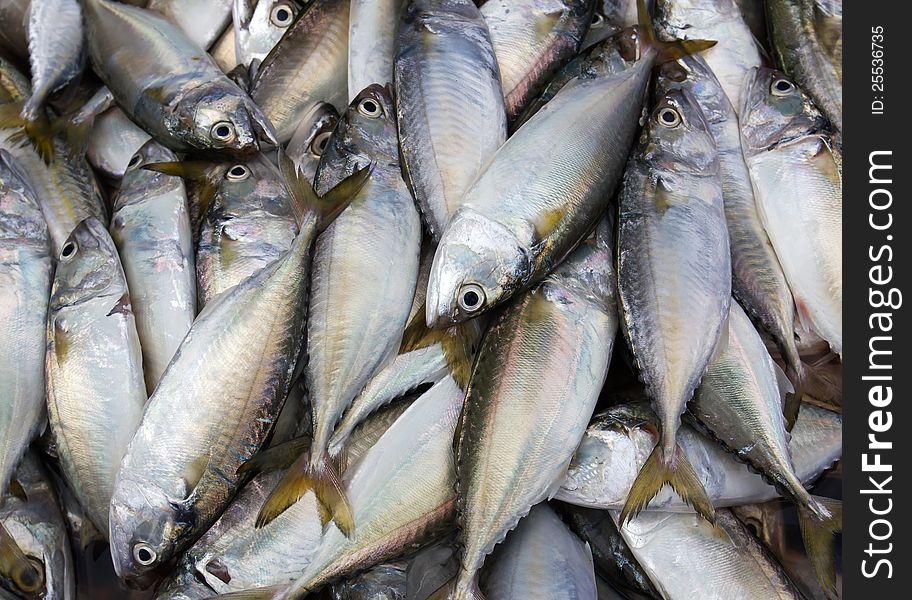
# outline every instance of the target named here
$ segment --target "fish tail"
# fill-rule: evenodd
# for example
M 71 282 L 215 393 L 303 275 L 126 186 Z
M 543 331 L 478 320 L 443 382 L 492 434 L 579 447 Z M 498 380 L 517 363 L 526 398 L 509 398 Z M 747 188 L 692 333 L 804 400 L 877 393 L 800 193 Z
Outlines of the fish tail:
M 786 395 L 783 407 L 783 413 L 785 417 L 787 430 L 791 431 L 797 419 L 802 401 L 805 394 L 806 384 L 806 372 L 799 358 L 796 363 L 791 360 L 788 361 L 786 372 L 786 376 L 792 383 L 794 391 Z
M 655 447 L 640 471 L 632 486 L 620 516 L 620 521 L 622 525 L 639 514 L 665 485 L 670 485 L 679 496 L 710 523 L 715 523 L 714 510 L 704 487 L 680 446 L 676 444 L 672 446 L 672 450 L 666 450 L 661 440 Z
M 324 450 L 316 461 L 309 460 L 309 456 L 303 455 L 291 466 L 278 485 L 269 496 L 261 509 L 256 522 L 256 527 L 263 527 L 281 514 L 300 499 L 309 489 L 314 491 L 320 506 L 320 515 L 325 526 L 331 519 L 346 536 L 350 535 L 354 526 L 352 514 L 338 471 L 328 453 Z
M 644 47 L 654 48 L 658 55 L 655 61 L 657 65 L 679 59 L 683 56 L 697 53 L 714 46 L 718 42 L 711 40 L 681 40 L 663 41 L 656 38 L 653 21 L 645 0 L 637 0 L 637 6 L 638 30 Z
M 842 502 L 833 499 L 810 496 L 807 503 L 798 507 L 799 523 L 807 554 L 810 559 L 816 575 L 826 596 L 832 599 L 837 597 L 837 588 L 835 566 L 835 534 L 842 530 Z
M 34 115 L 25 112 L 24 104 L 20 102 L 12 102 L 0 105 L 0 129 L 21 129 L 21 134 L 11 136 L 11 140 L 18 142 L 28 140 L 45 163 L 50 164 L 54 157 L 54 132 L 46 113 L 42 110 L 37 110 Z M 27 113 L 30 118 L 25 118 Z

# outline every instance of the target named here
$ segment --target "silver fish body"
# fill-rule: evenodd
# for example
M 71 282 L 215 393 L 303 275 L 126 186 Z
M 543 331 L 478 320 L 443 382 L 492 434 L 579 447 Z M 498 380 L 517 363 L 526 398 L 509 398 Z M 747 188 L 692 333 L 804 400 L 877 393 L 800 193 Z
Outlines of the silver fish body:
M 496 58 L 487 27 L 479 11 L 470 0 L 412 0 L 402 12 L 396 45 L 395 74 L 396 106 L 404 169 L 431 236 L 437 241 L 455 211 L 461 206 L 465 192 L 506 138 L 507 128 L 504 100 Z
M 150 141 L 142 147 L 131 161 L 114 202 L 110 231 L 119 252 L 131 294 L 131 304 L 142 349 L 144 370 L 147 390 L 151 394 L 195 318 L 196 310 L 196 275 L 186 191 L 181 178 L 141 169 L 146 163 L 174 160 L 174 154 L 156 142 Z
M 618 284 L 624 333 L 634 355 L 639 372 L 659 417 L 662 436 L 659 446 L 666 466 L 674 462 L 676 434 L 682 413 L 709 364 L 723 333 L 731 298 L 731 272 L 729 242 L 723 204 L 717 151 L 701 112 L 692 97 L 681 91 L 671 91 L 658 102 L 641 137 L 638 149 L 631 155 L 620 196 L 618 235 Z
M 755 72 L 747 89 L 741 114 L 742 144 L 753 184 L 760 216 L 781 264 L 795 301 L 800 329 L 812 331 L 827 341 L 834 352 L 842 354 L 842 155 L 834 144 L 821 115 L 801 89 L 780 73 L 769 69 L 760 69 Z
M 348 97 L 352 99 L 363 89 L 374 83 L 385 85 L 393 83 L 393 63 L 395 55 L 395 45 L 399 22 L 399 16 L 404 0 L 351 0 L 349 31 L 348 74 Z
M 282 38 L 262 62 L 251 88 L 251 96 L 275 127 L 278 141 L 283 143 L 289 140 L 298 124 L 318 103 L 328 102 L 341 111 L 346 108 L 349 12 L 350 0 L 318 0 L 308 4 Z
M 142 356 L 126 280 L 116 248 L 105 227 L 95 219 L 87 219 L 78 226 L 64 245 L 55 274 L 48 316 L 46 366 L 48 414 L 63 472 L 85 512 L 100 531 L 107 531 L 109 506 L 114 489 L 114 481 L 127 445 L 139 425 L 147 395 L 142 370 Z
M 123 177 L 129 162 L 136 153 L 150 138 L 149 134 L 132 122 L 120 108 L 115 106 L 110 108 L 96 118 L 89 136 L 87 151 L 87 158 L 93 167 L 108 177 L 115 179 L 119 179 Z
M 489 29 L 502 83 L 508 119 L 512 120 L 519 115 L 553 74 L 577 53 L 592 20 L 595 2 L 591 0 L 490 0 L 481 7 L 481 13 Z
M 762 65 L 760 53 L 752 33 L 734 0 L 656 0 L 656 23 L 661 34 L 671 38 L 716 40 L 717 44 L 703 53 L 703 57 L 722 86 L 736 111 L 740 110 L 742 89 L 751 69 Z
M 280 173 L 265 157 L 260 156 L 249 162 L 220 167 L 218 188 L 209 204 L 201 225 L 196 255 L 196 265 L 200 308 L 254 274 L 278 261 L 290 248 L 298 231 L 290 200 Z
M 573 534 L 554 511 L 543 503 L 532 508 L 530 512 L 508 536 L 504 543 L 493 553 L 490 563 L 486 568 L 485 598 L 492 600 L 504 600 L 539 597 L 557 600 L 594 600 L 597 594 L 592 554 L 588 546 Z
M 231 21 L 232 0 L 147 0 L 146 7 L 163 15 L 172 22 L 178 25 L 194 43 L 203 49 L 208 49 Z
M 84 5 L 89 51 L 95 71 L 111 91 L 119 105 L 131 118 L 160 142 L 175 151 L 222 153 L 247 156 L 257 151 L 261 142 L 276 143 L 272 127 L 261 111 L 239 87 L 226 77 L 207 54 L 174 24 L 154 11 L 102 0 L 87 0 Z
M 400 561 L 398 562 L 380 564 L 353 578 L 332 586 L 332 600 L 406 600 L 407 572 L 408 562 Z
M 41 566 L 44 583 L 39 597 L 46 600 L 70 600 L 75 597 L 75 568 L 66 527 L 51 477 L 42 464 L 37 453 L 31 452 L 23 457 L 15 476 L 26 496 L 22 498 L 11 494 L 0 498 L 0 524 L 10 535 L 29 560 Z M 5 581 L 0 581 L 0 597 L 7 598 L 4 586 Z M 25 593 L 21 595 L 17 593 L 9 598 L 26 598 L 34 596 Z
M 455 586 L 456 598 L 471 598 L 478 585 L 477 577 L 486 557 L 528 511 L 536 504 L 552 496 L 560 484 L 578 442 L 583 436 L 607 374 L 617 327 L 615 279 L 612 265 L 610 232 L 605 221 L 594 235 L 537 288 L 527 292 L 494 320 L 483 339 L 469 385 L 456 448 L 459 527 L 458 542 L 462 548 L 461 567 Z
M 235 65 L 231 65 L 227 70 L 237 65 L 249 66 L 256 62 L 260 64 L 276 45 L 294 21 L 298 11 L 296 4 L 290 0 L 235 0 L 233 4 L 233 23 L 235 58 Z
M 503 145 L 463 198 L 462 207 L 452 218 L 438 246 L 430 274 L 427 301 L 427 322 L 430 327 L 444 327 L 475 317 L 543 279 L 591 231 L 615 190 L 636 132 L 639 115 L 655 52 L 648 50 L 637 64 L 618 74 L 579 82 L 562 90 Z
M 362 92 L 343 116 L 322 157 L 316 176 L 315 190 L 321 194 L 357 169 L 373 164 L 370 177 L 353 202 L 319 237 L 315 247 L 307 340 L 309 360 L 304 372 L 314 412 L 314 440 L 311 452 L 311 467 L 321 460 L 335 426 L 345 410 L 367 382 L 396 352 L 404 330 L 417 278 L 421 231 L 420 219 L 399 167 L 394 107 L 388 91 L 374 84 Z
M 207 305 L 196 320 L 161 379 L 123 461 L 111 503 L 110 539 L 116 572 L 124 579 L 140 582 L 152 577 L 157 569 L 186 548 L 217 519 L 241 485 L 243 476 L 236 471 L 266 443 L 286 396 L 302 340 L 309 278 L 310 250 L 317 226 L 315 213 L 306 213 L 299 233 L 285 257 L 248 278 Z
M 601 509 L 620 510 L 637 473 L 655 443 L 654 434 L 640 427 L 644 419 L 636 415 L 629 417 L 614 409 L 597 417 L 587 431 L 555 498 L 575 505 Z M 679 431 L 679 442 L 703 483 L 714 506 L 721 507 L 742 505 L 768 501 L 780 495 L 775 488 L 720 446 L 685 424 Z M 804 405 L 791 433 L 789 449 L 795 474 L 805 484 L 812 483 L 841 457 L 842 421 L 841 415 L 810 405 Z M 689 512 L 693 510 L 671 490 L 664 489 L 651 501 L 648 511 Z
M 749 172 L 742 151 L 740 128 L 737 115 L 720 84 L 701 56 L 687 56 L 663 67 L 656 86 L 662 92 L 675 88 L 685 89 L 699 102 L 709 130 L 717 147 L 724 206 L 730 241 L 732 272 L 732 293 L 753 319 L 770 334 L 781 349 L 792 372 L 801 380 L 803 369 L 794 334 L 795 310 L 791 292 L 780 264 L 760 217 Z
M 53 270 L 49 234 L 34 193 L 13 157 L 0 149 L 0 265 L 0 318 L 5 325 L 0 333 L 0 424 L 0 493 L 5 493 L 11 476 L 28 446 L 44 426 L 46 413 L 44 364 L 47 312 Z
M 78 0 L 45 0 L 31 2 L 29 12 L 28 38 L 32 80 L 32 94 L 24 106 L 22 113 L 25 118 L 31 121 L 38 118 L 41 110 L 51 93 L 61 88 L 79 75 L 85 62 L 85 56 L 83 50 L 83 25 L 82 12 Z
M 648 511 L 619 529 L 633 553 L 663 597 L 672 600 L 683 600 L 696 597 L 717 600 L 736 598 L 747 600 L 801 600 L 803 596 L 789 579 L 782 568 L 729 510 L 721 509 L 717 514 L 717 523 L 715 527 L 698 516 Z M 722 528 L 726 535 L 720 535 L 716 527 Z

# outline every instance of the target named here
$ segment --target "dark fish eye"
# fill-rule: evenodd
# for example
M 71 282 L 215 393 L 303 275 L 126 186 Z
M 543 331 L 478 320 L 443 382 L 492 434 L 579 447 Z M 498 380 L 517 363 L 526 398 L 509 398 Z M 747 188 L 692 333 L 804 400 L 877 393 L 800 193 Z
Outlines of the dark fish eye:
M 287 4 L 279 4 L 272 8 L 270 15 L 270 20 L 272 24 L 278 27 L 287 27 L 291 22 L 293 18 L 293 11 Z
M 324 132 L 317 135 L 311 143 L 311 152 L 313 155 L 318 157 L 322 155 L 326 148 L 331 134 L 330 132 Z
M 663 107 L 658 113 L 656 119 L 659 124 L 668 128 L 674 128 L 681 124 L 682 120 L 680 113 L 676 109 L 669 107 Z
M 483 305 L 485 301 L 485 294 L 483 289 L 478 284 L 465 284 L 459 291 L 458 303 L 460 308 L 467 313 L 473 313 L 479 310 Z
M 250 174 L 250 170 L 244 165 L 233 165 L 228 171 L 227 170 L 226 179 L 230 181 L 242 181 L 248 178 Z
M 590 27 L 597 27 L 601 26 L 604 22 L 604 17 L 599 12 L 594 12 Z
M 366 98 L 359 103 L 358 108 L 360 113 L 370 118 L 378 118 L 382 113 L 380 106 L 376 101 L 370 98 Z
M 231 142 L 235 137 L 235 128 L 230 122 L 222 121 L 213 125 L 211 129 L 211 136 L 214 140 L 225 143 Z
M 41 590 L 45 583 L 44 574 L 44 565 L 32 557 L 28 557 L 28 562 L 31 563 L 30 568 L 23 568 L 16 571 L 13 578 L 17 588 L 27 594 L 32 594 Z
M 78 247 L 75 241 L 66 242 L 61 251 L 61 260 L 67 260 L 71 258 L 77 253 Z
M 135 167 L 141 162 L 142 158 L 141 154 L 137 152 L 137 153 L 132 156 L 128 164 L 128 168 L 133 168 Z
M 143 566 L 148 566 L 154 563 L 157 558 L 157 553 L 150 545 L 143 542 L 139 542 L 133 546 L 132 554 L 137 563 Z
M 788 80 L 783 78 L 779 78 L 772 82 L 770 89 L 772 94 L 776 96 L 784 96 L 790 94 L 795 91 L 796 88 L 794 84 Z

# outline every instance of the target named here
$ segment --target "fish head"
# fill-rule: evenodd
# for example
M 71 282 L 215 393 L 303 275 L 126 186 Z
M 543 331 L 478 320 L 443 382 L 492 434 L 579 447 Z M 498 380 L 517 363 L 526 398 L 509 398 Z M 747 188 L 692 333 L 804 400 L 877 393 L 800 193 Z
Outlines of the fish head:
M 211 152 L 243 157 L 259 152 L 260 144 L 277 146 L 278 142 L 272 125 L 262 112 L 247 95 L 228 80 L 198 86 L 185 93 L 174 107 L 169 124 L 170 133 L 184 144 L 202 152 Z
M 323 152 L 316 174 L 317 187 L 321 191 L 331 189 L 349 175 L 372 164 L 387 165 L 399 169 L 399 152 L 396 113 L 390 88 L 373 83 L 358 94 L 341 117 Z
M 781 72 L 770 68 L 756 68 L 748 78 L 742 97 L 741 118 L 742 134 L 749 147 L 756 149 L 767 149 L 781 141 L 793 139 L 826 128 L 826 119 L 807 96 L 794 82 Z
M 658 68 L 655 87 L 657 96 L 662 96 L 674 89 L 682 89 L 687 91 L 697 102 L 705 120 L 709 124 L 720 123 L 729 119 L 734 122 L 736 118 L 731 103 L 717 79 L 703 58 L 698 55 L 686 55 L 678 59 L 664 63 Z
M 80 222 L 67 239 L 61 249 L 56 269 L 50 305 L 52 311 L 64 306 L 70 306 L 95 297 L 107 295 L 113 288 L 122 292 L 126 289 L 125 279 L 119 260 L 116 248 L 106 228 L 97 218 L 91 217 Z
M 236 46 L 241 49 L 241 54 L 245 59 L 259 58 L 252 53 L 267 51 L 278 41 L 295 20 L 298 10 L 294 3 L 289 0 L 242 0 L 235 3 L 233 14 L 236 36 Z
M 286 148 L 286 154 L 295 164 L 298 171 L 305 180 L 313 182 L 320 161 L 329 144 L 330 139 L 339 120 L 339 115 L 333 105 L 321 102 L 316 105 L 299 123 Z
M 645 139 L 642 152 L 643 158 L 665 170 L 680 172 L 700 173 L 713 172 L 718 169 L 718 161 L 717 150 L 699 105 L 690 93 L 681 89 L 672 89 L 659 98 L 644 129 L 643 135 Z
M 116 484 L 110 507 L 109 530 L 109 542 L 115 573 L 122 579 L 144 588 L 159 578 L 173 557 L 176 542 L 184 535 L 190 525 L 179 505 L 171 500 L 164 491 L 148 482 L 120 477 Z
M 467 207 L 462 207 L 453 216 L 438 245 L 430 271 L 426 303 L 426 322 L 430 328 L 444 328 L 466 321 L 487 311 L 513 294 L 521 284 L 524 275 L 531 271 L 531 260 L 528 252 L 513 233 L 503 225 Z

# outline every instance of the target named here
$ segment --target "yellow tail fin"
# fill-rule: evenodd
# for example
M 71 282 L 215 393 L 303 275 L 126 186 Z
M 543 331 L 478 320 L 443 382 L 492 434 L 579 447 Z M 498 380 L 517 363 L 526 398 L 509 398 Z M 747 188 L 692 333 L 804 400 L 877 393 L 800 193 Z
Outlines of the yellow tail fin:
M 806 551 L 825 594 L 829 598 L 834 599 L 838 597 L 837 591 L 835 565 L 835 534 L 842 530 L 842 501 L 811 496 L 812 502 L 807 506 L 798 506 L 799 522 Z

